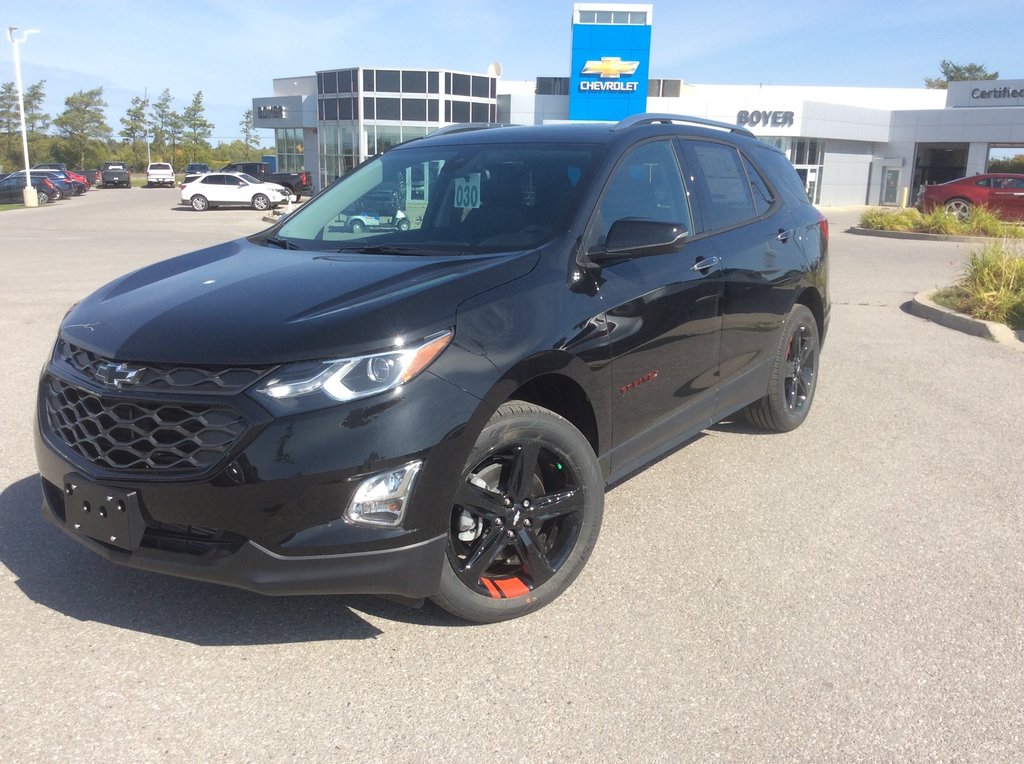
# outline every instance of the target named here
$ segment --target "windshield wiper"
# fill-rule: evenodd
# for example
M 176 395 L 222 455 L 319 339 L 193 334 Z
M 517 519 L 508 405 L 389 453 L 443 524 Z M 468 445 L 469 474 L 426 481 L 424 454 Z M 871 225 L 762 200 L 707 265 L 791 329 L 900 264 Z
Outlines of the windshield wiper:
M 369 254 L 423 255 L 428 256 L 451 254 L 437 250 L 419 248 L 384 245 L 368 245 L 364 246 L 344 246 L 336 251 L 339 252 L 355 252 Z
M 289 240 L 273 236 L 268 236 L 262 240 L 267 244 L 289 250 L 301 250 L 302 248 L 293 242 Z

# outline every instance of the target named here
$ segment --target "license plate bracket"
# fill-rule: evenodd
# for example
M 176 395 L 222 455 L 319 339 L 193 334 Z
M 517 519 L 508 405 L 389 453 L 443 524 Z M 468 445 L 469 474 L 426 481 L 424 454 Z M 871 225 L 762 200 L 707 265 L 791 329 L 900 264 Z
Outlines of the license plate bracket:
M 112 488 L 92 483 L 77 473 L 65 475 L 64 484 L 65 517 L 69 529 L 76 533 L 126 551 L 138 549 L 146 524 L 142 516 L 137 491 Z

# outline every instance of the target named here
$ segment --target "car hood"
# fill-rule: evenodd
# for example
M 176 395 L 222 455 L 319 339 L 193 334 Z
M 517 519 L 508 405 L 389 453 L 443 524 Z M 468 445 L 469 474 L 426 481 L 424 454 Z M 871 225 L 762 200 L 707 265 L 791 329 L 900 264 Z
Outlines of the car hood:
M 456 308 L 464 300 L 527 274 L 537 262 L 537 251 L 495 255 L 429 257 L 299 251 L 260 246 L 241 239 L 151 265 L 108 284 L 77 304 L 62 321 L 61 336 L 71 343 L 111 359 L 141 362 L 204 365 L 275 363 L 350 355 L 392 345 L 396 338 L 413 339 L 453 324 Z

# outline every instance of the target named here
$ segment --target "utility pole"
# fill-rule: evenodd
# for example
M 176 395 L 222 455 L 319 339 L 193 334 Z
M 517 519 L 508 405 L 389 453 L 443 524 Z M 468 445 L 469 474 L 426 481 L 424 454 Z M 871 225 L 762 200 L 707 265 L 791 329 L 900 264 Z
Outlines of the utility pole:
M 23 200 L 26 207 L 38 207 L 38 199 L 37 194 L 31 182 L 30 164 L 27 141 L 27 132 L 25 118 L 22 77 L 20 64 L 19 45 L 24 42 L 29 34 L 38 33 L 40 30 L 32 29 L 23 31 L 20 35 L 14 36 L 19 27 L 11 26 L 8 30 L 8 38 L 12 44 L 17 88 L 23 153 L 25 168 L 26 185 L 23 191 Z

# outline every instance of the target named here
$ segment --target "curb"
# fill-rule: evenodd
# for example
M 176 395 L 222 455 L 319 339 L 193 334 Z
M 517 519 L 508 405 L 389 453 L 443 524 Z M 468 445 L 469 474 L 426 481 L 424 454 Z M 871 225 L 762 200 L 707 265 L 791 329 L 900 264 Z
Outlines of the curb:
M 937 289 L 917 293 L 908 305 L 911 313 L 919 317 L 958 331 L 974 336 L 990 340 L 1018 351 L 1024 351 L 1024 331 L 1015 331 L 1003 324 L 973 318 L 933 303 L 932 298 Z
M 980 236 L 946 235 L 913 232 L 891 231 L 864 228 L 859 226 L 854 226 L 847 229 L 847 233 L 858 235 L 921 241 L 939 241 L 965 243 L 976 243 L 1002 239 L 997 238 Z

